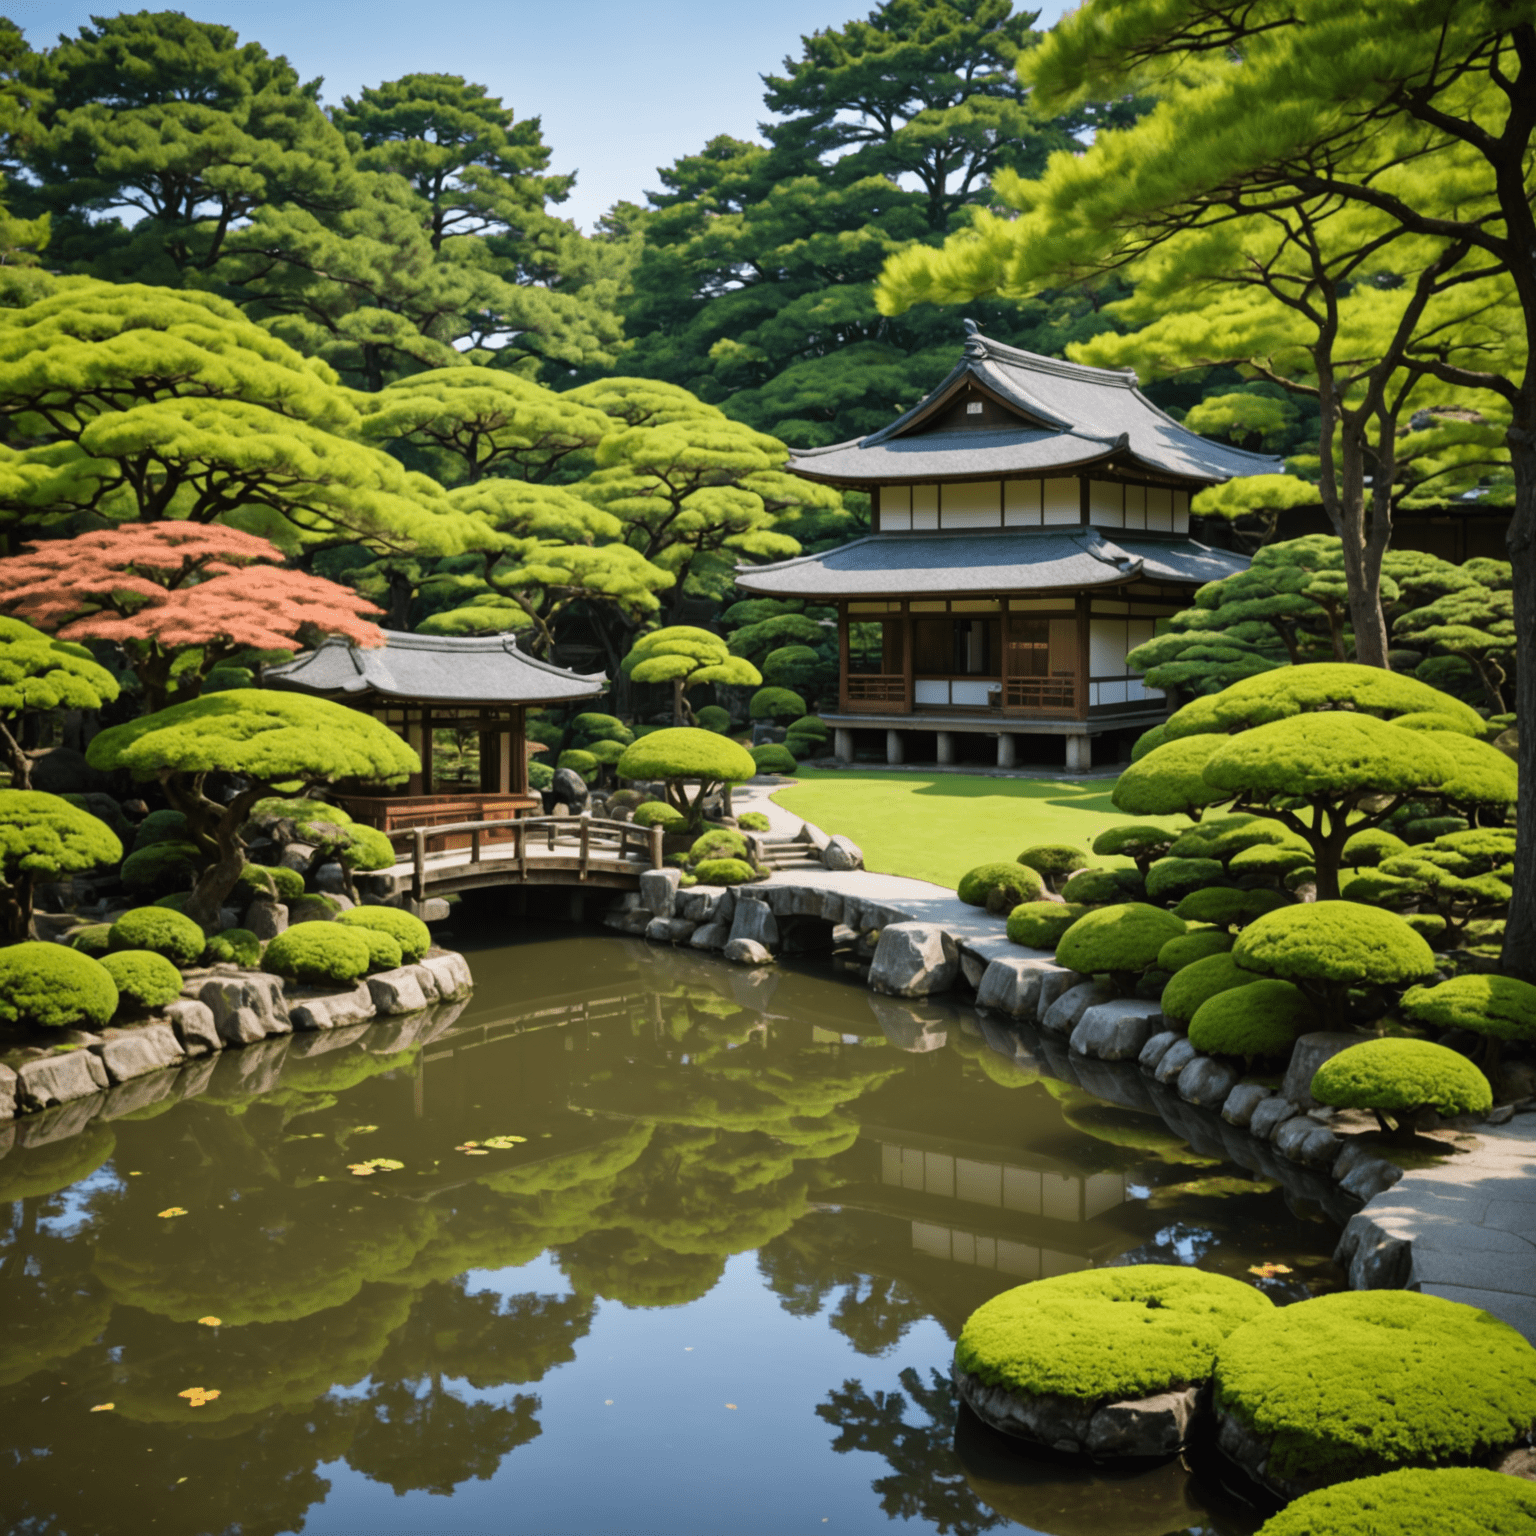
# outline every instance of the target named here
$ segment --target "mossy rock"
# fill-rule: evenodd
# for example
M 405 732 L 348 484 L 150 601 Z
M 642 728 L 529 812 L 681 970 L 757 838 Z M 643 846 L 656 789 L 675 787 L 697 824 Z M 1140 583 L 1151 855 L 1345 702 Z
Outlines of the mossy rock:
M 338 926 L 382 932 L 392 938 L 400 948 L 402 960 L 398 963 L 413 964 L 421 960 L 431 947 L 431 934 L 427 924 L 417 917 L 398 908 L 373 905 L 365 905 L 348 910 L 336 920 Z
M 75 930 L 70 936 L 69 941 L 71 947 L 95 958 L 99 959 L 108 952 L 111 924 L 99 923 L 89 925 Z
M 1166 857 L 1152 864 L 1146 876 L 1146 893 L 1149 901 L 1174 904 L 1192 892 L 1210 886 L 1224 884 L 1226 872 L 1220 861 L 1214 859 Z
M 198 924 L 181 912 L 157 906 L 132 909 L 125 913 L 112 925 L 109 936 L 109 951 L 148 950 L 163 956 L 177 966 L 184 967 L 196 963 L 205 948 L 206 938 Z
M 339 922 L 310 922 L 295 924 L 268 943 L 262 967 L 269 972 L 305 983 L 342 986 L 354 983 L 368 971 L 371 957 L 370 946 L 361 934 Z
M 124 886 L 136 895 L 149 897 L 191 889 L 204 859 L 199 849 L 191 843 L 164 842 L 153 844 L 130 854 L 123 862 L 119 872 Z
M 1028 846 L 1017 857 L 1017 863 L 1032 869 L 1054 883 L 1058 879 L 1089 866 L 1089 858 L 1083 850 L 1075 846 L 1062 844 Z
M 1134 902 L 1121 905 L 1098 908 L 1083 915 L 1070 927 L 1057 946 L 1057 959 L 1062 965 L 1086 975 L 1142 972 L 1155 966 L 1161 947 L 1170 939 L 1186 931 L 1183 921 L 1162 909 Z
M 1309 1493 L 1289 1504 L 1262 1526 L 1257 1536 L 1404 1536 L 1414 1532 L 1427 1536 L 1529 1536 L 1536 1531 L 1536 1483 L 1486 1469 L 1457 1468 L 1407 1469 L 1337 1484 Z
M 665 801 L 643 801 L 633 812 L 632 820 L 635 824 L 645 827 L 659 825 L 666 829 L 678 828 L 684 826 L 686 817 Z
M 1144 1264 L 1088 1270 L 1022 1285 L 995 1296 L 970 1315 L 956 1344 L 955 1365 L 982 1383 L 1022 1397 L 1056 1396 L 1094 1405 L 1140 1398 L 1199 1385 L 1209 1378 L 1222 1342 L 1236 1329 L 1273 1311 L 1271 1300 L 1255 1288 L 1233 1279 L 1182 1266 Z
M 1316 1012 L 1304 993 L 1288 981 L 1258 979 L 1239 989 L 1228 989 L 1212 996 L 1198 1007 L 1189 1022 L 1188 1039 L 1196 1049 L 1207 1054 L 1237 1056 L 1247 1061 L 1288 1055 L 1300 1035 L 1319 1027 Z
M 1114 868 L 1095 868 L 1075 872 L 1063 885 L 1061 893 L 1065 901 L 1087 905 L 1099 905 L 1119 903 L 1138 899 L 1145 894 L 1145 883 L 1138 871 Z
M 1504 1041 L 1536 1041 L 1536 986 L 1514 978 L 1493 974 L 1466 974 L 1432 986 L 1415 986 L 1407 991 L 1402 1000 L 1403 1015 L 1412 1022 L 1444 1029 L 1463 1029 Z
M 1443 1046 L 1422 1040 L 1399 1038 L 1377 1038 L 1347 1048 L 1323 1063 L 1312 1077 L 1311 1092 L 1318 1103 L 1339 1108 L 1367 1109 L 1395 1117 L 1430 1107 L 1443 1116 L 1485 1113 L 1492 1105 L 1492 1090 L 1485 1076 L 1467 1058 Z
M 1233 936 L 1219 929 L 1200 929 L 1177 936 L 1165 943 L 1157 956 L 1157 967 L 1174 975 L 1184 968 L 1210 956 L 1230 952 L 1234 942 Z
M 25 941 L 0 948 L 0 1024 L 32 1028 L 98 1028 L 109 1022 L 118 1005 L 117 986 L 103 964 L 86 954 L 62 945 L 35 941 Z
M 759 872 L 746 860 L 729 857 L 717 857 L 702 861 L 695 868 L 694 874 L 698 884 L 730 886 L 750 881 L 757 878 Z
M 288 902 L 290 923 L 323 922 L 335 920 L 346 910 L 334 897 L 323 893 L 307 893 Z
M 225 930 L 209 939 L 203 955 L 203 964 L 230 963 L 253 969 L 260 967 L 262 952 L 261 942 L 254 933 L 238 927 Z
M 1337 1292 L 1279 1309 L 1233 1332 L 1222 1347 L 1213 1377 L 1220 1447 L 1261 1483 L 1284 1498 L 1350 1479 L 1408 1468 L 1483 1462 L 1525 1441 L 1536 1418 L 1536 1350 L 1511 1327 L 1477 1308 L 1410 1291 Z
M 1249 970 L 1294 981 L 1342 982 L 1351 985 L 1387 985 L 1418 980 L 1434 972 L 1435 962 L 1428 944 L 1397 915 L 1353 902 L 1334 900 L 1289 905 L 1262 916 L 1245 927 L 1234 947 L 1234 957 Z
M 747 812 L 737 817 L 737 824 L 739 829 L 744 832 L 765 833 L 771 830 L 771 823 L 769 817 L 761 812 Z
M 246 863 L 237 881 L 236 891 L 247 899 L 261 899 L 286 902 L 302 897 L 305 889 L 303 877 L 295 870 L 282 866 L 268 866 Z
M 973 868 L 961 878 L 957 891 L 959 898 L 971 906 L 988 907 L 995 895 L 998 902 L 1008 901 L 1003 910 L 1008 911 L 1023 903 L 1039 900 L 1044 892 L 1044 881 L 1036 871 L 1015 862 L 992 862 Z
M 1091 910 L 1088 906 L 1065 902 L 1031 901 L 1019 904 L 1009 913 L 1006 930 L 1009 941 L 1031 948 L 1054 951 L 1063 935 L 1081 917 Z
M 1244 889 L 1212 886 L 1194 891 L 1180 900 L 1174 909 L 1174 914 L 1188 922 L 1211 924 L 1222 928 L 1245 927 L 1267 914 L 1295 904 L 1288 897 L 1276 891 L 1264 889 Z
M 1222 993 L 1256 984 L 1261 978 L 1239 966 L 1228 952 L 1217 952 L 1178 969 L 1161 996 L 1164 1018 L 1175 1027 L 1187 1027 L 1203 1004 Z
M 695 840 L 688 852 L 688 861 L 692 864 L 698 864 L 711 859 L 730 859 L 749 861 L 749 851 L 745 838 L 738 832 L 725 828 L 715 828 L 705 833 Z
M 119 1014 L 162 1008 L 180 995 L 182 984 L 181 973 L 172 962 L 160 954 L 146 950 L 119 950 L 107 955 L 101 963 L 111 976 L 119 995 Z

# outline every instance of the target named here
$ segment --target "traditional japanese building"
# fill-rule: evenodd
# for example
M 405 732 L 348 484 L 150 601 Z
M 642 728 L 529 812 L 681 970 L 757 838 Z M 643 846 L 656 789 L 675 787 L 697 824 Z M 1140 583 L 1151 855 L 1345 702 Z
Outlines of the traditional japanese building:
M 1019 735 L 1064 736 L 1067 767 L 1089 767 L 1093 736 L 1145 728 L 1163 717 L 1163 699 L 1127 667 L 1127 653 L 1153 635 L 1157 621 L 1187 606 L 1196 587 L 1246 568 L 1247 559 L 1190 537 L 1190 498 L 1196 491 L 1232 478 L 1280 471 L 1280 461 L 1203 438 L 1181 427 L 1138 392 L 1134 372 L 1083 367 L 996 343 L 968 323 L 963 359 L 932 393 L 886 428 L 863 439 L 794 454 L 787 468 L 807 479 L 871 494 L 872 534 L 823 554 L 738 570 L 735 582 L 747 592 L 837 607 L 841 662 L 837 710 L 823 713 L 841 758 L 850 760 L 861 734 L 883 729 L 887 758 L 898 763 L 933 739 L 938 762 L 956 761 L 958 735 L 994 735 L 998 764 L 1013 765 Z
M 384 631 L 386 644 L 366 649 L 339 637 L 328 637 L 313 651 L 265 672 L 268 686 L 314 694 L 374 715 L 401 735 L 418 754 L 423 768 L 399 789 L 338 797 L 355 819 L 384 831 L 480 819 L 511 819 L 542 807 L 542 799 L 528 792 L 526 708 L 597 697 L 607 687 L 605 674 L 581 675 L 548 664 L 519 651 L 511 635 L 463 638 Z

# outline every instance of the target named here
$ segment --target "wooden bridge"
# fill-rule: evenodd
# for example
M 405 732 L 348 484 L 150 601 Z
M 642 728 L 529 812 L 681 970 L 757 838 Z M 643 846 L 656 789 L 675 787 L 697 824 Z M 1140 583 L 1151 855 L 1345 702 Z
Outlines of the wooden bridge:
M 663 830 L 581 816 L 468 821 L 404 829 L 386 834 L 394 845 L 409 844 L 409 855 L 389 870 L 376 872 L 392 880 L 393 890 L 417 905 L 430 897 L 494 886 L 556 885 L 568 888 L 637 889 L 642 872 L 663 866 Z

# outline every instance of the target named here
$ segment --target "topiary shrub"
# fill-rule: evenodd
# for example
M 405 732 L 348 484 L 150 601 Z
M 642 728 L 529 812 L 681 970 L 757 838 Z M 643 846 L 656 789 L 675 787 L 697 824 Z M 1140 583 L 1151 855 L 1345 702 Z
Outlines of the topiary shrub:
M 703 706 L 694 712 L 695 721 L 698 727 L 719 734 L 728 734 L 731 727 L 731 719 L 729 711 L 719 706 Z
M 281 866 L 266 866 L 247 864 L 238 878 L 236 892 L 245 899 L 263 899 L 286 902 L 302 897 L 305 889 L 303 878 L 297 871 Z
M 124 885 L 129 891 L 142 896 L 156 896 L 175 890 L 190 891 L 204 860 L 200 850 L 191 843 L 168 842 L 154 844 L 130 854 L 123 862 L 119 873 Z
M 1063 886 L 1060 893 L 1067 902 L 1088 905 L 1100 905 L 1138 899 L 1145 894 L 1144 880 L 1138 871 L 1124 869 L 1100 868 L 1079 871 L 1070 876 Z
M 962 876 L 957 889 L 958 898 L 969 905 L 994 909 L 994 903 L 1006 913 L 1022 903 L 1038 900 L 1044 892 L 1044 882 L 1039 874 L 1032 869 L 1016 863 L 994 862 L 975 867 Z
M 568 749 L 561 753 L 556 764 L 557 768 L 572 771 L 585 779 L 595 776 L 598 766 L 598 759 L 589 751 L 578 749 Z
M 663 801 L 645 801 L 635 808 L 632 817 L 634 823 L 641 826 L 659 825 L 668 830 L 678 829 L 685 825 L 686 819 L 683 814 Z
M 52 943 L 25 941 L 0 948 L 0 1023 L 27 1028 L 98 1028 L 110 1021 L 118 1002 L 116 985 L 104 965 L 83 952 Z
M 291 922 L 322 922 L 334 920 L 344 909 L 337 899 L 325 893 L 307 893 L 287 903 Z
M 689 864 L 697 864 L 713 858 L 729 858 L 749 861 L 749 851 L 745 838 L 738 832 L 725 828 L 715 828 L 696 839 L 689 850 L 687 857 Z
M 542 792 L 551 788 L 553 784 L 554 770 L 548 764 L 535 759 L 529 761 L 527 771 L 530 790 Z
M 1321 1486 L 1404 1467 L 1480 1462 L 1525 1439 L 1536 1416 L 1536 1351 L 1512 1328 L 1478 1309 L 1416 1292 L 1378 1290 L 1335 1293 L 1278 1309 L 1230 1333 L 1214 1370 L 1214 1400 L 1222 1446 L 1245 1443 L 1254 1449 L 1242 1457 L 1246 1471 L 1283 1498 Z M 1407 1529 L 1437 1530 L 1430 1520 Z
M 737 825 L 741 830 L 749 832 L 768 832 L 771 828 L 770 818 L 766 814 L 759 812 L 747 812 L 737 817 Z
M 740 859 L 725 857 L 704 860 L 696 866 L 694 872 L 697 882 L 701 884 L 729 886 L 746 882 L 758 878 L 758 872 L 749 862 Z
M 691 727 L 666 728 L 641 736 L 625 751 L 616 768 L 617 777 L 637 784 L 665 780 L 668 798 L 683 814 L 690 828 L 698 830 L 703 822 L 705 801 L 724 787 L 749 780 L 759 771 L 753 758 L 743 747 L 727 738 Z M 691 799 L 687 790 L 694 785 Z
M 287 929 L 267 944 L 262 966 L 268 972 L 305 983 L 343 985 L 355 982 L 369 970 L 371 950 L 366 939 L 352 928 L 336 922 L 301 922 Z
M 1344 843 L 1340 864 L 1354 868 L 1374 868 L 1384 859 L 1407 853 L 1409 845 L 1400 838 L 1379 828 L 1371 828 L 1353 835 Z
M 1397 1536 L 1401 1533 L 1419 1532 L 1436 1536 L 1518 1536 L 1536 1529 L 1536 1483 L 1482 1468 L 1448 1467 L 1435 1469 L 1407 1469 L 1324 1487 L 1295 1500 L 1261 1526 L 1258 1536 Z
M 1412 930 L 1431 943 L 1443 936 L 1447 928 L 1447 922 L 1444 917 L 1434 914 L 1404 914 L 1404 920 Z
M 1154 966 L 1163 944 L 1185 931 L 1185 923 L 1166 911 L 1145 904 L 1131 903 L 1094 909 L 1077 920 L 1063 936 L 1057 947 L 1057 959 L 1062 965 L 1086 975 L 1109 974 L 1121 982 Z
M 1187 1027 L 1203 1003 L 1221 993 L 1255 984 L 1261 978 L 1237 965 L 1230 953 L 1216 953 L 1187 965 L 1176 972 L 1162 994 L 1162 1009 L 1165 1019 L 1175 1027 Z
M 72 947 L 92 957 L 99 958 L 108 952 L 111 924 L 100 923 L 86 926 L 75 930 L 70 936 L 69 942 Z
M 1210 1377 L 1218 1351 L 1231 1333 L 1274 1310 L 1270 1299 L 1257 1289 L 1234 1279 L 1181 1266 L 1140 1264 L 1123 1267 L 1087 1270 L 1021 1285 L 991 1298 L 968 1317 L 955 1349 L 955 1367 L 980 1384 L 1027 1398 L 1053 1395 L 1088 1403 L 1123 1401 L 1199 1385 Z
M 1132 747 L 1131 759 L 1133 763 L 1139 761 L 1166 740 L 1166 731 L 1164 726 L 1159 725 L 1148 729 L 1139 736 Z
M 132 847 L 134 830 L 119 802 L 111 795 L 98 791 L 62 793 L 58 798 L 103 822 L 119 839 L 125 849 Z
M 794 721 L 787 729 L 786 739 L 802 738 L 817 745 L 823 744 L 830 739 L 830 730 L 821 719 L 813 715 L 806 715 Z
M 1205 808 L 1232 798 L 1231 792 L 1208 784 L 1202 775 L 1208 761 L 1227 744 L 1227 738 L 1215 736 L 1193 736 L 1181 741 L 1166 741 L 1132 763 L 1122 772 L 1110 797 L 1117 808 L 1131 815 L 1171 815 L 1181 813 L 1198 819 Z
M 1225 869 L 1218 860 L 1206 858 L 1177 858 L 1169 857 L 1152 864 L 1146 876 L 1145 884 L 1147 897 L 1152 901 L 1174 904 L 1193 891 L 1206 887 L 1225 883 Z
M 1276 980 L 1259 980 L 1214 994 L 1197 1008 L 1188 1024 L 1188 1040 L 1197 1050 L 1210 1054 L 1237 1056 L 1250 1063 L 1256 1059 L 1287 1056 L 1299 1036 L 1317 1027 L 1317 1017 L 1308 998 L 1292 983 Z M 1167 1013 L 1165 990 L 1164 1009 Z
M 185 843 L 190 841 L 186 816 L 181 810 L 161 809 L 150 812 L 138 825 L 133 836 L 132 852 L 161 843 Z
M 427 924 L 417 917 L 398 908 L 370 905 L 350 909 L 335 920 L 338 926 L 383 932 L 394 939 L 400 948 L 403 964 L 413 964 L 421 960 L 432 946 L 431 934 Z
M 1025 849 L 1017 857 L 1018 863 L 1034 870 L 1042 876 L 1053 891 L 1058 890 L 1062 881 L 1073 873 L 1089 866 L 1088 856 L 1080 849 L 1069 845 L 1036 845 Z
M 262 954 L 261 941 L 250 931 L 240 928 L 230 928 L 209 939 L 203 955 L 203 964 L 208 965 L 216 963 L 231 963 L 247 968 L 256 968 L 260 966 Z
M 1417 1039 L 1377 1038 L 1344 1049 L 1317 1069 L 1311 1084 L 1312 1095 L 1321 1105 L 1372 1110 L 1384 1130 L 1410 1134 L 1423 1110 L 1433 1110 L 1444 1116 L 1485 1113 L 1493 1105 L 1489 1080 L 1466 1058 L 1444 1046 Z
M 1078 919 L 1091 909 L 1086 906 L 1067 902 L 1031 901 L 1016 906 L 1008 915 L 1006 932 L 1009 940 L 1028 947 L 1054 951 L 1063 935 Z
M 1405 993 L 1401 1006 L 1404 1017 L 1416 1023 L 1442 1029 L 1456 1028 L 1482 1035 L 1493 1041 L 1522 1042 L 1536 1041 L 1536 986 L 1511 977 L 1492 974 L 1465 974 L 1432 986 L 1414 986 Z
M 573 745 L 588 747 L 591 743 L 604 740 L 615 741 L 625 746 L 634 740 L 634 733 L 613 715 L 596 712 L 584 712 L 574 717 L 569 726 L 569 737 Z
M 1241 850 L 1227 862 L 1227 871 L 1233 878 L 1277 882 L 1301 870 L 1310 870 L 1315 877 L 1315 866 L 1311 852 L 1305 849 L 1261 844 Z
M 165 908 L 180 913 L 185 913 L 191 900 L 191 893 L 176 893 L 158 898 L 149 905 Z
M 1175 974 L 1185 967 L 1210 956 L 1229 952 L 1234 941 L 1231 935 L 1223 931 L 1212 929 L 1203 929 L 1184 934 L 1168 941 L 1159 952 L 1156 966 L 1161 970 Z
M 159 907 L 142 907 L 125 912 L 112 926 L 109 935 L 109 951 L 148 950 L 161 955 L 180 967 L 192 965 L 202 954 L 206 941 L 204 933 L 197 923 L 182 913 Z
M 117 987 L 119 999 L 118 1014 L 146 1011 L 165 1006 L 180 995 L 182 984 L 181 972 L 163 955 L 145 950 L 123 950 L 108 954 L 101 962 Z
M 402 947 L 396 939 L 379 929 L 354 925 L 354 931 L 365 941 L 369 951 L 368 972 L 372 974 L 399 968 L 403 962 Z
M 1177 834 L 1152 824 L 1138 822 L 1124 824 L 1109 828 L 1099 834 L 1092 845 L 1092 852 L 1101 856 L 1119 856 L 1131 858 L 1144 877 L 1151 863 L 1168 853 Z
M 1174 909 L 1174 914 L 1186 921 L 1210 924 L 1225 929 L 1246 926 L 1269 913 L 1295 904 L 1286 896 L 1270 889 L 1241 889 L 1226 887 L 1208 887 L 1192 892 L 1180 900 Z
M 777 687 L 764 687 L 754 693 L 749 703 L 748 716 L 754 720 L 770 719 L 777 723 L 787 722 L 806 716 L 806 705 L 804 699 L 797 693 L 787 688 Z
M 750 754 L 759 774 L 786 773 L 794 773 L 798 766 L 795 757 L 785 746 L 777 744 L 765 744 L 750 749 Z

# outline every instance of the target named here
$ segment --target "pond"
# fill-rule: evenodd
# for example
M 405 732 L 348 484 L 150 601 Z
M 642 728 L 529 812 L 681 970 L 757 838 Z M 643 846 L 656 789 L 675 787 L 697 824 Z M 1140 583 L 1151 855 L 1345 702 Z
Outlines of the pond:
M 1154 1115 L 1118 1108 L 990 1048 L 971 1008 L 877 1000 L 837 957 L 759 973 L 574 927 L 524 925 L 510 944 L 464 919 L 457 934 L 478 978 L 476 996 L 447 1032 L 417 1050 L 381 1055 L 366 1044 L 286 1059 L 250 1093 L 215 1075 L 204 1090 L 0 1159 L 0 1426 L 6 1530 L 93 1536 L 149 1529 L 179 1533 L 739 1533 L 1032 1530 L 1074 1536 L 1252 1532 L 1256 1518 L 1176 1465 L 1119 1479 L 1037 1460 L 957 1412 L 946 1378 L 954 1336 L 970 1309 L 1019 1280 L 1138 1259 L 1190 1263 L 1248 1279 L 1288 1301 L 1334 1287 L 1335 1224 L 1303 1198 L 1187 1146 Z

